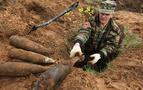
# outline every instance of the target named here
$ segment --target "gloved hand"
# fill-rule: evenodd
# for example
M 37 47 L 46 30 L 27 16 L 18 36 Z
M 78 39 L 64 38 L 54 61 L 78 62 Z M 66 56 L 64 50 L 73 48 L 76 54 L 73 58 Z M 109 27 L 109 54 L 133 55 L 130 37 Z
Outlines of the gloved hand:
M 101 58 L 101 57 L 99 53 L 96 53 L 91 55 L 90 54 L 90 58 L 91 58 L 93 59 L 87 62 L 93 65 Z
M 75 43 L 75 44 L 72 49 L 70 53 L 70 56 L 71 58 L 76 56 L 76 54 L 82 55 L 82 50 L 81 52 L 80 44 L 79 43 Z

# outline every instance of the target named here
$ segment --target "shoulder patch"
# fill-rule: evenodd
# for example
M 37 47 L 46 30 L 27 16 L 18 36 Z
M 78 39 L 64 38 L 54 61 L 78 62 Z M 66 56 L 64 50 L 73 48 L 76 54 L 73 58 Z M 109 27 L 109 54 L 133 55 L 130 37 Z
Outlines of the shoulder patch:
M 91 26 L 90 22 L 84 22 L 82 25 L 83 30 L 84 29 L 91 28 Z

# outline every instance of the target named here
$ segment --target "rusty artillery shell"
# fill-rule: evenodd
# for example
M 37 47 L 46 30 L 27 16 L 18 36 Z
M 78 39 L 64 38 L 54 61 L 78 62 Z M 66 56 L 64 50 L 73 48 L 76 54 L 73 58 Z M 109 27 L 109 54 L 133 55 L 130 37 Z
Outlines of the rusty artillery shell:
M 28 39 L 21 36 L 19 36 L 13 35 L 15 36 L 11 36 L 10 39 L 10 44 L 18 48 L 24 49 L 30 51 L 31 51 L 42 54 L 47 56 L 52 53 L 54 53 L 52 51 L 46 48 L 40 44 L 37 43 Z
M 53 59 L 40 54 L 34 52 L 22 50 L 23 49 L 11 49 L 9 52 L 9 57 L 16 59 L 20 59 L 21 60 L 30 62 L 40 64 L 54 63 L 55 63 L 55 59 L 54 61 Z
M 75 57 L 72 59 L 68 61 L 70 62 L 66 62 L 63 64 L 58 64 L 55 66 L 51 67 L 45 72 L 41 74 L 39 79 L 35 82 L 34 83 L 33 88 L 32 86 L 32 90 L 55 90 L 66 77 L 72 70 L 72 67 L 74 64 L 75 63 L 81 58 L 79 57 Z
M 60 64 L 55 66 L 54 66 L 50 68 L 45 72 L 40 75 L 40 79 L 35 82 L 34 83 L 32 90 L 55 90 L 65 77 L 69 74 L 71 69 L 70 68 L 70 67 L 66 65 L 62 65 Z
M 4 77 L 11 76 L 28 76 L 26 75 L 41 73 L 47 70 L 47 67 L 42 66 L 33 64 L 26 63 L 16 62 L 7 62 L 3 64 L 0 64 L 0 76 L 6 76 Z

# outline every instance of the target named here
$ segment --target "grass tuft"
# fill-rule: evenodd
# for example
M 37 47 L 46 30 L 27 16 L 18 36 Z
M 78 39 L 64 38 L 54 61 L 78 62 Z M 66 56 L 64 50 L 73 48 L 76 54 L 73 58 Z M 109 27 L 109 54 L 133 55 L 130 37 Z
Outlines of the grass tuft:
M 141 47 L 143 45 L 143 41 L 142 38 L 138 37 L 140 36 L 132 32 L 129 32 L 128 28 L 123 29 L 126 31 L 124 31 L 125 33 L 125 37 L 122 44 L 121 50 L 123 50 L 123 51 L 128 49 Z

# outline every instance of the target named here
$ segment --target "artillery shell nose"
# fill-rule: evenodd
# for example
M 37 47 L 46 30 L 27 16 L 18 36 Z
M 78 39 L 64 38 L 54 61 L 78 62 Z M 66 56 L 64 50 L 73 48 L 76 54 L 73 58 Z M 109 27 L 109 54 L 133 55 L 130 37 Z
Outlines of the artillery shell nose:
M 45 63 L 55 63 L 56 61 L 54 59 L 47 57 L 45 59 Z

